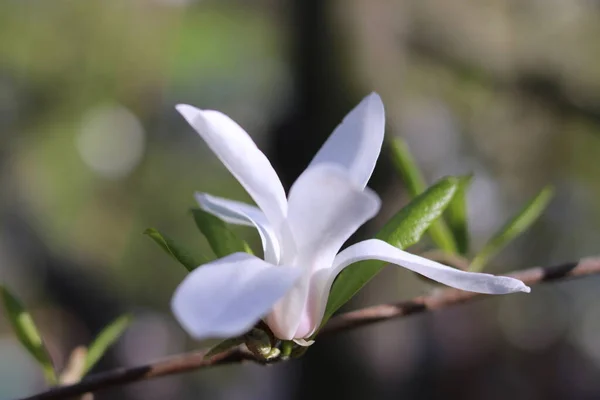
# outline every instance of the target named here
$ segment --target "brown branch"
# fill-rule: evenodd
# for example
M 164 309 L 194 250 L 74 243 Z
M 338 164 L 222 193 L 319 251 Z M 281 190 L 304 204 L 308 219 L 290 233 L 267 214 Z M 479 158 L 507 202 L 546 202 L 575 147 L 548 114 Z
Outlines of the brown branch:
M 204 351 L 191 352 L 157 361 L 146 365 L 130 368 L 121 368 L 93 375 L 76 384 L 52 388 L 42 393 L 21 399 L 22 400 L 64 399 L 107 388 L 144 380 L 222 365 L 242 363 L 248 361 L 256 363 L 266 364 L 248 351 L 240 348 L 236 348 L 204 360 Z M 332 318 L 320 332 L 319 337 L 325 336 L 378 322 L 443 308 L 484 297 L 485 295 L 452 289 L 443 289 L 435 293 L 399 303 L 378 305 L 342 314 Z M 596 257 L 550 267 L 537 267 L 517 272 L 510 275 L 531 286 L 545 282 L 600 274 L 600 257 Z
M 92 375 L 78 383 L 70 385 L 54 387 L 45 392 L 21 399 L 65 399 L 107 388 L 169 375 L 221 365 L 241 363 L 245 361 L 260 362 L 253 354 L 241 348 L 237 348 L 226 352 L 218 354 L 208 359 L 204 358 L 206 351 L 198 351 L 186 353 L 170 357 L 145 365 L 129 368 L 119 368 L 105 372 Z
M 452 289 L 444 289 L 436 293 L 415 298 L 411 300 L 393 304 L 383 304 L 345 313 L 331 319 L 327 325 L 321 331 L 320 336 L 331 334 L 382 321 L 406 316 L 417 313 L 439 309 L 469 301 L 478 298 L 483 298 L 488 295 Z M 530 286 L 545 282 L 590 275 L 600 274 L 600 257 L 595 257 L 549 267 L 537 267 L 513 273 L 509 275 L 522 281 Z

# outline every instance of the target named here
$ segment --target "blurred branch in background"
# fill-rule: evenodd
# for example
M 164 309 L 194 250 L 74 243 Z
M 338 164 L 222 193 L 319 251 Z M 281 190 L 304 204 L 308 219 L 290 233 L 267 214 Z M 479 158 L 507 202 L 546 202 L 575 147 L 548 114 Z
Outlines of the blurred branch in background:
M 54 388 L 42 393 L 19 400 L 39 400 L 64 399 L 111 387 L 173 374 L 178 374 L 195 370 L 248 361 L 261 364 L 268 363 L 258 358 L 252 353 L 239 347 L 205 359 L 206 351 L 191 352 L 134 368 L 122 368 L 90 376 L 77 384 Z M 383 321 L 419 313 L 441 309 L 469 301 L 486 297 L 481 294 L 451 289 L 443 289 L 428 295 L 399 303 L 378 305 L 342 314 L 332 318 L 319 334 L 319 337 L 326 336 Z M 600 256 L 548 267 L 537 267 L 517 272 L 509 275 L 522 281 L 528 285 L 536 285 L 541 283 L 600 274 Z

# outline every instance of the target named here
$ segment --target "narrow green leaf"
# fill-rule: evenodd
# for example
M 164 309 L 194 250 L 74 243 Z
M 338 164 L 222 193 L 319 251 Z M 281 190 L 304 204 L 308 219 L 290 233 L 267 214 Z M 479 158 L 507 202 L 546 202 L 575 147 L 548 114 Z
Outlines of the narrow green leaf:
M 39 332 L 30 314 L 24 308 L 15 296 L 4 286 L 0 285 L 0 294 L 2 298 L 7 317 L 13 328 L 18 339 L 28 352 L 32 355 L 42 368 L 46 381 L 50 384 L 54 385 L 58 382 L 56 373 L 51 359 Z
M 414 198 L 424 192 L 426 188 L 426 183 L 414 159 L 411 154 L 405 141 L 400 138 L 396 138 L 391 141 L 392 154 L 392 158 L 397 170 L 402 177 L 406 185 L 410 197 Z M 457 246 L 450 230 L 443 219 L 438 219 L 428 228 L 428 233 L 439 248 L 450 253 L 457 253 Z
M 177 244 L 170 238 L 161 233 L 157 230 L 153 228 L 148 228 L 143 233 L 152 239 L 169 255 L 188 269 L 188 271 L 191 271 L 208 260 L 204 257 L 198 259 L 190 255 L 190 253 Z
M 392 155 L 392 160 L 397 170 L 401 176 L 412 199 L 413 198 L 424 192 L 427 188 L 425 180 L 421 173 L 404 140 L 400 138 L 394 138 L 391 143 Z
M 521 211 L 507 222 L 488 242 L 475 257 L 471 263 L 469 270 L 478 272 L 482 270 L 489 260 L 508 244 L 525 231 L 537 220 L 548 205 L 554 194 L 554 190 L 551 186 L 547 186 L 523 207 Z
M 205 354 L 204 359 L 207 359 L 224 352 L 229 350 L 242 344 L 245 342 L 245 338 L 243 337 L 237 337 L 224 340 L 219 343 L 213 347 Z
M 448 253 L 453 254 L 457 253 L 457 246 L 450 230 L 444 220 L 441 218 L 433 222 L 428 231 L 428 233 L 433 241 L 439 248 Z
M 383 240 L 401 249 L 406 248 L 418 242 L 422 236 L 436 219 L 441 215 L 451 200 L 456 191 L 460 178 L 448 177 L 443 179 L 418 196 L 409 204 L 398 212 L 393 218 L 388 221 L 376 236 L 376 238 Z M 323 323 L 327 321 L 335 311 L 348 301 L 369 281 L 384 267 L 386 263 L 378 260 L 367 260 L 352 265 L 342 271 L 335 280 L 329 296 Z
M 85 362 L 85 366 L 82 373 L 82 377 L 88 373 L 107 351 L 109 347 L 113 345 L 122 335 L 131 323 L 132 319 L 131 315 L 123 315 L 114 320 L 101 331 L 90 345 L 87 351 Z
M 245 241 L 237 237 L 235 233 L 231 231 L 224 221 L 200 209 L 191 209 L 194 219 L 197 226 L 206 238 L 211 248 L 217 257 L 223 257 L 236 252 L 245 252 L 252 254 L 250 247 Z
M 453 235 L 456 245 L 458 253 L 465 256 L 469 250 L 469 238 L 467 214 L 467 210 L 466 195 L 472 180 L 473 175 L 468 175 L 461 179 L 456 192 L 453 198 L 445 212 L 445 215 L 448 226 Z

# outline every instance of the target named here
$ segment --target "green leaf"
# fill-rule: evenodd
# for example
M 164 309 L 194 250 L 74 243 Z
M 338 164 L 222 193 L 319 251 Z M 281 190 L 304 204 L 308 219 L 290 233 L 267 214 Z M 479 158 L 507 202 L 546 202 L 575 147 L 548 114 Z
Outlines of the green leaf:
M 397 170 L 402 177 L 407 187 L 408 193 L 412 199 L 424 192 L 426 188 L 426 183 L 414 159 L 411 154 L 405 141 L 399 138 L 392 139 L 392 158 Z M 439 248 L 450 253 L 457 253 L 457 246 L 450 230 L 443 219 L 437 219 L 429 228 L 428 233 Z
M 537 220 L 548 205 L 554 194 L 554 190 L 551 186 L 547 186 L 523 207 L 521 211 L 507 222 L 488 242 L 475 257 L 471 263 L 469 270 L 478 272 L 482 270 L 489 260 L 503 248 L 526 230 Z
M 392 155 L 392 160 L 397 170 L 401 176 L 412 199 L 426 190 L 426 183 L 414 159 L 411 154 L 405 141 L 400 138 L 394 138 L 391 143 Z
M 433 223 L 429 228 L 428 233 L 433 241 L 439 248 L 448 253 L 453 254 L 457 253 L 457 246 L 450 230 L 443 219 L 440 218 Z
M 152 239 L 169 255 L 188 269 L 188 271 L 191 271 L 208 260 L 204 257 L 198 259 L 190 255 L 190 253 L 177 244 L 170 238 L 159 232 L 153 228 L 148 228 L 143 233 Z
M 124 315 L 117 318 L 103 329 L 89 346 L 85 360 L 85 366 L 82 373 L 82 377 L 88 373 L 107 351 L 109 347 L 113 345 L 122 335 L 131 323 L 132 319 L 131 315 Z
M 391 219 L 385 225 L 375 237 L 402 249 L 406 248 L 418 242 L 422 236 L 436 219 L 440 217 L 454 195 L 461 179 L 452 176 L 443 179 L 415 198 L 412 202 L 402 209 Z M 352 265 L 343 270 L 335 280 L 330 293 L 323 321 L 324 323 L 343 305 L 349 300 L 387 264 L 378 260 L 367 260 Z
M 445 212 L 445 215 L 448 226 L 453 235 L 456 245 L 458 253 L 465 256 L 469 250 L 469 238 L 467 214 L 467 210 L 466 195 L 472 181 L 473 175 L 469 175 L 462 178 L 455 194 L 453 198 Z
M 0 285 L 0 295 L 2 298 L 7 317 L 13 328 L 18 339 L 28 352 L 32 355 L 42 368 L 46 381 L 50 384 L 54 385 L 58 382 L 56 373 L 47 349 L 31 316 L 24 308 L 15 296 L 4 286 Z
M 219 343 L 213 347 L 205 354 L 204 359 L 207 359 L 224 352 L 229 350 L 242 344 L 245 342 L 245 338 L 243 337 L 237 337 L 224 340 Z
M 248 244 L 237 236 L 234 232 L 230 230 L 226 223 L 217 217 L 210 214 L 200 209 L 191 209 L 194 219 L 197 226 L 206 238 L 211 248 L 217 257 L 223 257 L 236 252 L 245 252 L 253 254 Z

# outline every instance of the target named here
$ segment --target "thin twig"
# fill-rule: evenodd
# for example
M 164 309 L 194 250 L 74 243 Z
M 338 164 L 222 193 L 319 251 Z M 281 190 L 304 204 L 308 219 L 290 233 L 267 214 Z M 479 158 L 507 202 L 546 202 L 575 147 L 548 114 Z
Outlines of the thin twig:
M 488 295 L 452 289 L 444 289 L 432 294 L 422 296 L 403 302 L 391 304 L 384 304 L 365 308 L 345 313 L 331 319 L 327 325 L 322 329 L 319 336 L 327 335 L 394 318 L 404 317 L 412 314 L 439 309 L 469 301 L 478 298 L 483 298 Z M 549 267 L 537 267 L 513 273 L 509 275 L 522 281 L 526 284 L 531 286 L 541 283 L 551 281 L 597 274 L 600 274 L 600 257 L 583 259 L 578 262 L 571 262 Z
M 170 357 L 145 365 L 128 368 L 119 368 L 93 375 L 76 384 L 54 387 L 45 392 L 21 399 L 65 399 L 108 388 L 134 382 L 206 368 L 221 365 L 241 363 L 245 361 L 260 362 L 253 354 L 241 348 L 238 348 L 219 354 L 207 359 L 204 358 L 206 351 L 198 351 L 186 353 Z
M 130 368 L 120 368 L 93 375 L 76 384 L 52 388 L 42 393 L 19 400 L 35 400 L 64 399 L 107 388 L 158 377 L 176 374 L 228 364 L 236 364 L 248 361 L 265 364 L 250 352 L 240 348 L 236 348 L 204 360 L 204 350 L 182 354 L 141 366 Z M 325 336 L 378 322 L 443 308 L 484 297 L 485 295 L 452 289 L 443 289 L 433 294 L 394 304 L 385 304 L 369 307 L 339 315 L 331 319 L 321 331 L 319 337 Z M 537 267 L 510 274 L 530 286 L 545 282 L 600 274 L 600 257 L 596 257 L 549 267 Z

